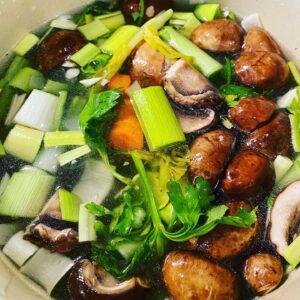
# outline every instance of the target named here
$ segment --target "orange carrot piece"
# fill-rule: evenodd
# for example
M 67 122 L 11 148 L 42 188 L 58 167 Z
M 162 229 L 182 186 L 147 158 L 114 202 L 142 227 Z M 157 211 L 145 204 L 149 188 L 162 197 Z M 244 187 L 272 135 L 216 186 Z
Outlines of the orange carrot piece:
M 117 74 L 113 76 L 109 82 L 108 87 L 109 89 L 120 88 L 121 93 L 122 92 L 124 92 L 130 87 L 132 80 L 131 82 L 131 77 L 128 75 L 121 74 Z

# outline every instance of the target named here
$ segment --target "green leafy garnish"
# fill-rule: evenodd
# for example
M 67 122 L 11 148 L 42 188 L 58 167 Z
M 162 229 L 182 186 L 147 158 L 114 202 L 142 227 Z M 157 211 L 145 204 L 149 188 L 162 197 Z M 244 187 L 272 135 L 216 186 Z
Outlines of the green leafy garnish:
M 220 87 L 220 92 L 225 96 L 230 95 L 234 95 L 235 97 L 239 99 L 249 97 L 259 96 L 260 94 L 254 90 L 254 89 L 242 86 L 231 84 L 225 84 Z
M 142 25 L 144 19 L 145 11 L 145 5 L 144 0 L 140 0 L 139 5 L 139 11 L 135 12 L 134 12 L 131 14 L 134 22 L 139 26 Z
M 225 63 L 222 70 L 221 69 L 221 74 L 223 78 L 226 82 L 227 85 L 231 84 L 233 78 L 234 70 L 233 71 L 234 65 L 234 61 L 226 57 L 225 59 Z
M 295 152 L 300 152 L 300 97 L 299 88 L 298 90 L 298 97 L 294 98 L 293 100 L 288 108 L 289 112 L 291 113 L 290 117 L 292 133 L 292 142 Z

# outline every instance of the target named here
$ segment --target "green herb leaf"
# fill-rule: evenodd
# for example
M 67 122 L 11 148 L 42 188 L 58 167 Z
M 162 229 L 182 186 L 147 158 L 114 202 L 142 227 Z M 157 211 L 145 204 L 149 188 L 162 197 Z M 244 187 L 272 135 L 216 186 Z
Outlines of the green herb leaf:
M 131 14 L 134 22 L 139 26 L 142 25 L 144 19 L 145 11 L 145 5 L 144 0 L 140 0 L 139 5 L 139 11 L 135 12 L 134 12 Z
M 222 224 L 231 225 L 237 227 L 247 228 L 248 227 L 255 223 L 257 219 L 256 213 L 258 208 L 257 207 L 255 208 L 250 212 L 248 212 L 249 208 L 248 206 L 243 206 L 239 211 L 238 210 L 234 216 L 224 216 L 221 221 Z
M 93 203 L 86 204 L 85 208 L 86 207 L 90 213 L 97 217 L 109 216 L 113 216 L 114 214 L 113 212 L 102 205 L 91 202 Z
M 233 72 L 234 65 L 234 61 L 226 57 L 225 60 L 225 64 L 222 70 L 221 69 L 221 74 L 223 78 L 226 82 L 227 85 L 231 84 L 233 78 L 234 70 Z
M 224 96 L 229 95 L 234 95 L 238 98 L 241 99 L 241 98 L 257 96 L 262 95 L 257 92 L 254 89 L 242 86 L 231 84 L 225 84 L 220 87 L 220 91 Z

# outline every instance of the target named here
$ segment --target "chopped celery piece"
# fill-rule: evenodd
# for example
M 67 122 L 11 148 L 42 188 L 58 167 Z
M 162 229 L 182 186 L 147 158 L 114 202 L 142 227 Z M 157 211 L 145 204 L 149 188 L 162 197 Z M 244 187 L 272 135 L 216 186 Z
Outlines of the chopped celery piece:
M 81 202 L 81 198 L 76 195 L 63 189 L 60 189 L 59 192 L 60 205 L 62 217 L 63 221 L 78 222 L 79 218 L 79 210 Z
M 290 61 L 289 63 L 288 61 L 288 65 L 291 72 L 295 81 L 298 84 L 296 85 L 300 85 L 300 74 L 298 70 L 297 69 L 296 64 L 295 66 L 294 62 Z
M 5 173 L 0 182 L 0 196 L 2 195 L 6 188 L 10 179 L 10 177 L 8 173 Z
M 46 149 L 42 149 L 39 153 L 34 163 L 34 167 L 36 167 L 46 171 L 50 173 L 54 174 L 57 172 L 58 164 L 57 157 L 63 152 L 63 148 L 61 147 L 53 147 Z
M 32 218 L 36 216 L 42 207 L 47 198 L 50 191 L 55 181 L 54 177 L 41 170 L 34 168 L 27 168 L 13 174 L 4 192 L 0 198 L 0 215 L 15 217 Z
M 14 123 L 33 128 L 39 130 L 44 131 L 48 131 L 55 130 L 55 121 L 56 113 L 59 102 L 59 97 L 55 96 L 55 95 L 38 90 L 34 89 L 31 93 L 23 105 L 14 118 Z
M 71 20 L 65 20 L 55 19 L 57 20 L 53 20 L 50 25 L 51 27 L 56 28 L 70 30 L 75 30 L 77 28 L 77 24 Z
M 196 8 L 194 12 L 194 13 L 199 20 L 204 21 L 210 21 L 214 20 L 214 19 L 222 16 L 221 10 L 220 8 L 220 4 L 198 4 Z
M 279 191 L 295 181 L 300 180 L 300 158 L 296 158 L 296 160 L 294 161 L 292 166 L 279 182 L 275 185 L 275 190 Z
M 24 103 L 27 96 L 25 93 L 21 95 L 15 94 L 11 102 L 11 105 L 8 113 L 5 120 L 5 125 L 9 127 L 11 126 L 15 117 L 17 113 L 20 109 Z
M 137 82 L 139 81 L 134 81 L 131 86 L 127 89 L 126 89 L 125 93 L 129 96 L 130 99 L 132 99 L 135 92 L 141 89 L 141 87 L 139 83 Z
M 279 155 L 278 155 L 275 160 L 274 162 L 274 166 L 276 177 L 276 183 L 280 181 L 292 166 L 293 164 L 292 160 L 287 157 Z
M 180 126 L 180 125 L 172 108 L 162 87 L 156 86 L 158 87 L 151 87 L 139 90 L 133 94 L 133 102 L 134 108 L 139 120 L 146 138 L 150 151 L 156 151 L 172 145 L 178 143 L 185 141 L 185 137 Z
M 14 87 L 22 90 L 26 92 L 30 92 L 34 89 L 42 89 L 45 83 L 45 79 L 42 73 L 36 70 L 29 67 L 25 67 L 18 72 L 15 77 L 11 80 L 9 84 Z
M 170 21 L 170 25 L 179 25 L 179 31 L 184 35 L 189 38 L 194 30 L 201 24 L 199 20 L 197 19 L 193 13 L 182 13 L 178 12 L 180 13 L 174 13 L 171 20 Z
M 49 79 L 46 83 L 46 84 L 43 89 L 43 91 L 49 93 L 57 95 L 62 91 L 66 91 L 68 88 L 67 84 L 56 81 L 51 80 Z
M 90 153 L 91 151 L 91 150 L 88 145 L 85 145 L 67 152 L 62 154 L 57 157 L 58 163 L 59 161 L 60 166 L 63 166 L 85 155 Z
M 103 18 L 103 16 L 99 17 L 95 17 L 95 19 L 101 20 L 101 21 L 110 31 L 114 31 L 115 30 L 126 23 L 124 16 L 122 13 L 120 13 L 109 17 Z
M 64 131 L 66 132 L 60 131 L 56 131 L 58 132 L 49 132 L 45 134 L 44 140 L 44 144 L 45 148 L 60 146 L 76 145 L 81 146 L 86 144 L 83 133 L 80 131 Z
M 31 33 L 29 33 L 19 42 L 13 51 L 17 54 L 21 56 L 23 56 L 28 52 L 39 42 L 39 38 L 35 35 Z
M 159 14 L 145 23 L 142 27 L 143 28 L 147 27 L 148 26 L 152 26 L 156 29 L 158 30 L 162 28 L 165 24 L 166 23 L 170 20 L 173 14 L 173 10 L 171 9 L 164 11 Z
M 288 263 L 295 269 L 296 267 L 300 262 L 300 236 L 298 236 L 284 251 L 283 256 Z
M 38 153 L 43 139 L 44 133 L 41 131 L 25 127 L 20 125 L 16 125 L 9 133 L 4 143 L 4 147 L 7 153 L 17 157 L 27 162 L 32 163 L 35 159 Z
M 105 14 L 99 15 L 100 16 L 95 16 L 95 19 L 97 19 L 101 20 L 109 18 L 123 14 L 122 13 L 122 11 L 120 10 L 117 11 Z
M 79 219 L 79 228 L 78 226 L 79 232 L 79 242 L 81 243 L 83 242 L 96 241 L 97 237 L 96 231 L 94 227 L 94 226 L 96 219 L 95 215 L 91 214 L 87 209 L 85 206 L 87 204 L 81 204 L 80 206 Z
M 68 92 L 66 91 L 61 91 L 59 95 L 55 113 L 54 118 L 53 126 L 54 130 L 59 130 L 62 122 L 62 119 L 64 111 L 65 104 L 68 96 Z
M 105 26 L 103 22 L 99 20 L 95 20 L 85 25 L 78 27 L 78 30 L 84 35 L 87 40 L 91 41 L 96 39 L 104 35 L 109 32 L 109 29 Z
M 0 157 L 5 156 L 6 152 L 5 154 L 5 150 L 1 141 L 0 142 Z
M 8 82 L 12 80 L 18 73 L 20 70 L 26 67 L 30 64 L 28 60 L 25 58 L 21 56 L 16 56 L 11 63 L 7 71 L 6 71 L 4 79 Z
M 171 27 L 166 25 L 160 32 L 160 36 L 174 48 L 179 52 L 185 55 L 193 58 L 194 66 L 206 76 L 208 77 L 221 70 L 224 67 L 220 63 L 210 56 L 205 52 L 199 48 L 197 46 L 184 36 Z
M 296 152 L 300 152 L 300 121 L 299 116 L 292 114 L 288 116 L 289 117 L 291 125 L 292 133 L 292 141 L 293 147 L 295 151 Z
M 94 45 L 95 44 L 89 43 L 76 53 L 72 56 L 71 55 L 71 60 L 73 61 L 82 67 L 89 63 L 89 62 L 93 60 L 93 58 L 99 54 L 100 52 L 99 48 Z

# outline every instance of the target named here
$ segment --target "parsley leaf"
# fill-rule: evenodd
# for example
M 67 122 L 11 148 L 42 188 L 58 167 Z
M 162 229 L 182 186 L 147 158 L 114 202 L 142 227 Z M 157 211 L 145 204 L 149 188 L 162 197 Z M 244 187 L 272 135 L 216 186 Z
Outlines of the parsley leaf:
M 237 227 L 241 227 L 246 228 L 250 226 L 255 222 L 257 218 L 256 213 L 258 208 L 257 207 L 255 208 L 250 212 L 249 211 L 248 212 L 249 208 L 248 206 L 243 206 L 239 211 L 238 210 L 234 216 L 224 216 L 221 221 L 222 224 L 231 225 Z

